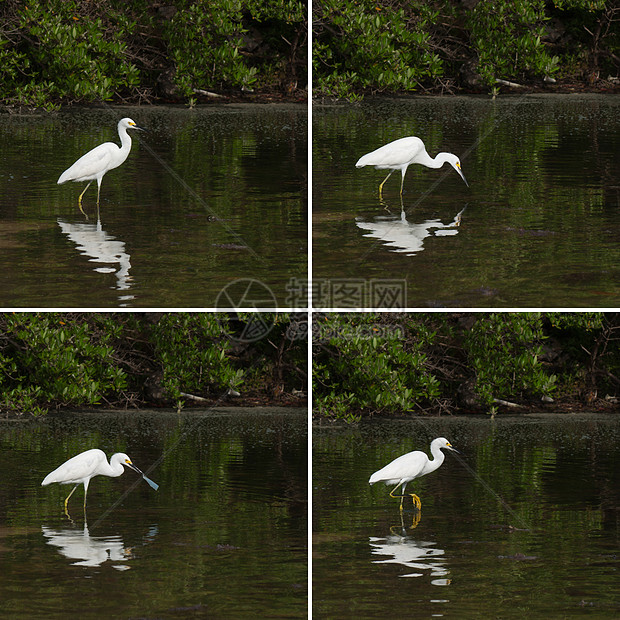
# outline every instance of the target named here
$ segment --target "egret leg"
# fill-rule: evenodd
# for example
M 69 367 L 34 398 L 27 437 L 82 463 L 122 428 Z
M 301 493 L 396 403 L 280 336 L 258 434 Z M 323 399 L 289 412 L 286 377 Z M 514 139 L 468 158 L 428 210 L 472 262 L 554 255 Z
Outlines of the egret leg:
M 84 510 L 84 514 L 86 517 L 86 511 L 87 493 L 90 480 L 91 479 L 86 479 L 84 482 L 84 501 L 83 506 Z
M 68 517 L 68 502 L 70 498 L 79 485 L 80 484 L 76 484 L 65 500 L 64 504 L 65 512 L 67 515 Z
M 400 509 L 402 512 L 403 508 L 403 500 L 406 495 L 411 495 L 414 507 L 418 510 L 421 510 L 421 503 L 420 499 L 415 493 L 405 494 L 406 481 L 402 486 L 400 495 L 394 495 L 394 493 L 400 485 L 400 483 L 390 492 L 390 496 L 394 498 L 401 497 Z
M 379 189 L 379 195 L 381 198 L 382 194 L 382 190 L 383 186 L 388 179 L 391 175 L 393 173 L 394 169 L 391 169 L 384 181 L 380 184 Z
M 97 203 L 97 207 L 99 207 L 100 191 L 101 183 L 101 179 L 98 179 L 98 186 Z
M 393 495 L 396 490 L 401 484 L 402 483 L 397 484 L 395 488 L 390 492 L 390 496 L 394 498 L 398 498 L 399 497 L 401 498 L 400 507 L 400 511 L 404 510 L 403 509 L 403 500 L 405 496 L 404 493 L 405 488 L 407 483 L 406 482 L 402 485 L 401 494 L 402 495 Z
M 86 214 L 83 209 L 82 206 L 82 198 L 85 193 L 89 187 L 92 182 L 91 180 L 87 185 L 86 187 L 80 195 L 78 201 L 80 211 L 86 216 Z
M 404 180 L 406 172 L 406 168 L 402 170 L 401 184 L 400 193 L 401 198 L 403 193 Z

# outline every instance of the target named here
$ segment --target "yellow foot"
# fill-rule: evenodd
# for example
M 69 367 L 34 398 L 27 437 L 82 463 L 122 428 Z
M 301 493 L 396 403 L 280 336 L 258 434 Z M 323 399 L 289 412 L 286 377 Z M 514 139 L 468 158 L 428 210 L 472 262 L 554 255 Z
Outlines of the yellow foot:
M 416 494 L 410 494 L 412 498 L 414 507 L 418 510 L 421 510 L 421 502 L 419 498 Z

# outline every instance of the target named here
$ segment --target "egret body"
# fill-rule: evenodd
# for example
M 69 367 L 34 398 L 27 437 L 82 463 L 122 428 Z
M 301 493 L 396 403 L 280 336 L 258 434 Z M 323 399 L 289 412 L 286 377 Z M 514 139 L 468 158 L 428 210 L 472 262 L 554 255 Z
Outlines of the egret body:
M 121 142 L 121 146 L 111 142 L 101 144 L 85 154 L 70 167 L 62 173 L 57 182 L 59 185 L 69 181 L 80 182 L 88 181 L 87 186 L 80 195 L 78 201 L 80 210 L 85 214 L 82 208 L 82 197 L 94 179 L 98 182 L 97 207 L 99 204 L 100 190 L 103 176 L 109 171 L 121 165 L 127 158 L 131 149 L 132 140 L 126 130 L 131 129 L 145 131 L 136 125 L 134 121 L 129 118 L 122 118 L 118 124 L 118 132 Z
M 381 197 L 383 185 L 395 170 L 400 170 L 402 175 L 400 193 L 402 196 L 405 174 L 409 165 L 416 163 L 431 168 L 440 168 L 447 162 L 453 167 L 467 185 L 468 184 L 461 169 L 460 159 L 453 153 L 441 152 L 434 158 L 430 157 L 421 138 L 411 136 L 399 139 L 385 145 L 361 157 L 356 164 L 357 169 L 371 164 L 378 169 L 390 169 L 389 173 L 379 187 L 379 193 Z
M 106 455 L 101 449 L 90 449 L 71 458 L 47 475 L 42 482 L 42 486 L 46 486 L 52 483 L 69 484 L 74 484 L 75 486 L 65 500 L 64 505 L 66 513 L 69 498 L 80 484 L 84 484 L 84 509 L 86 509 L 86 500 L 89 483 L 91 478 L 98 475 L 113 477 L 121 476 L 124 472 L 124 467 L 129 467 L 141 475 L 150 486 L 157 491 L 158 485 L 146 477 L 142 471 L 132 463 L 131 459 L 124 453 L 114 453 L 108 463 Z
M 403 499 L 405 495 L 405 488 L 408 483 L 439 468 L 445 459 L 442 448 L 458 452 L 444 437 L 434 439 L 431 443 L 430 448 L 433 457 L 431 461 L 423 451 L 412 451 L 397 458 L 383 468 L 372 474 L 368 483 L 372 485 L 377 482 L 383 482 L 387 485 L 396 485 L 390 493 L 391 497 L 401 497 L 400 510 L 403 510 Z M 414 505 L 419 510 L 421 506 L 421 502 L 418 496 L 411 493 Z M 401 495 L 394 496 L 394 492 L 402 484 Z

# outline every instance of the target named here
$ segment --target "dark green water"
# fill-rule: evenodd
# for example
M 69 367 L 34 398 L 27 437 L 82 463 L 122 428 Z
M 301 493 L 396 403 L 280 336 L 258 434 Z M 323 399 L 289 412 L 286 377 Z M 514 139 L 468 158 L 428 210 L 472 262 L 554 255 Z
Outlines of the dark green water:
M 314 428 L 313 433 L 313 609 L 315 618 L 571 618 L 575 617 L 616 618 L 620 612 L 620 595 L 618 543 L 620 534 L 620 420 L 615 417 L 562 416 L 485 419 L 435 419 L 427 421 L 371 421 L 354 429 Z M 368 485 L 370 475 L 403 453 L 420 448 L 427 452 L 431 438 L 444 435 L 463 455 L 448 454 L 442 467 L 413 484 L 422 504 L 418 525 L 409 501 L 400 517 L 397 500 L 389 497 L 389 488 L 382 484 Z
M 305 105 L 261 106 L 230 105 L 188 109 L 177 107 L 81 109 L 52 115 L 3 116 L 0 120 L 0 137 L 3 143 L 0 176 L 0 304 L 4 306 L 35 307 L 215 307 L 219 292 L 238 278 L 253 278 L 263 283 L 275 298 L 275 304 L 292 306 L 286 289 L 292 278 L 307 278 L 307 109 Z M 132 132 L 133 146 L 126 163 L 105 175 L 101 189 L 100 222 L 96 212 L 96 181 L 86 192 L 83 203 L 89 221 L 79 212 L 77 200 L 86 183 L 56 184 L 60 174 L 82 155 L 103 141 L 119 142 L 115 124 L 128 115 L 149 133 Z
M 199 617 L 229 618 L 254 617 L 302 618 L 307 616 L 307 419 L 305 410 L 227 410 L 212 413 L 164 414 L 160 413 L 86 414 L 28 422 L 0 422 L 0 616 L 12 618 L 176 618 Z M 40 487 L 43 477 L 70 456 L 95 446 L 109 454 L 122 450 L 161 487 L 155 492 L 131 469 L 119 478 L 94 477 L 89 486 L 86 529 L 82 509 L 82 488 L 78 488 L 68 504 L 72 521 L 63 514 L 63 502 L 71 487 L 55 485 Z
M 313 281 L 328 292 L 316 307 L 390 307 L 393 298 L 374 291 L 385 279 L 406 291 L 406 300 L 398 299 L 406 307 L 611 307 L 620 306 L 620 176 L 617 163 L 620 150 L 620 96 L 558 96 L 530 95 L 518 97 L 458 97 L 368 101 L 359 105 L 315 105 L 313 109 Z M 398 138 L 413 135 L 421 137 L 432 157 L 442 150 L 459 155 L 469 188 L 448 164 L 436 171 L 412 164 L 406 173 L 402 206 L 399 198 L 400 172 L 395 172 L 384 186 L 382 203 L 378 197 L 378 187 L 388 171 L 354 167 L 358 157 Z M 341 281 L 330 290 L 329 283 L 335 276 Z

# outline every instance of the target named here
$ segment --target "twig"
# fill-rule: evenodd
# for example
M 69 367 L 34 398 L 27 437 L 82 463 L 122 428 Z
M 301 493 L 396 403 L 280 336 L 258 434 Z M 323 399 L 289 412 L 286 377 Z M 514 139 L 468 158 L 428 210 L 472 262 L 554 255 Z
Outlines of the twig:
M 501 405 L 513 408 L 522 408 L 523 406 L 512 402 L 500 399 L 495 398 L 494 397 L 493 402 L 498 404 Z
M 182 392 L 179 392 L 180 395 L 187 399 L 192 400 L 197 402 L 206 403 L 210 402 L 208 399 L 190 394 Z

